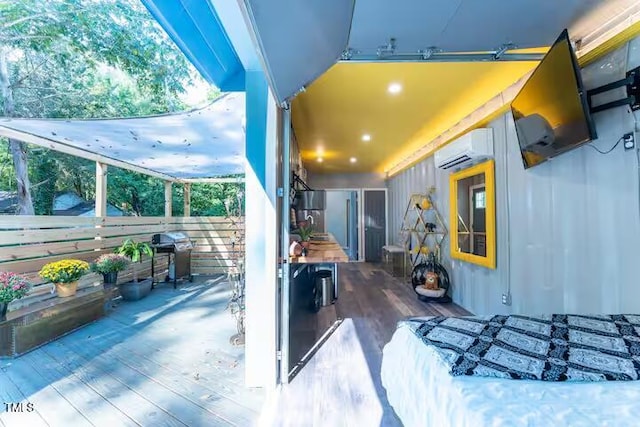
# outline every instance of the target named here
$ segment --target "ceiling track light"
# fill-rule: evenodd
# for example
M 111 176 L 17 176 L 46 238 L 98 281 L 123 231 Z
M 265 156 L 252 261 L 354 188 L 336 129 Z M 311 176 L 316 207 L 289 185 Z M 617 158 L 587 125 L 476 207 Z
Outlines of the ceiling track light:
M 509 50 L 511 50 L 516 49 L 516 45 L 512 43 L 507 43 L 502 45 L 495 51 L 494 56 L 494 60 L 498 60 Z
M 434 54 L 437 54 L 443 52 L 443 50 L 438 48 L 434 46 L 427 48 L 423 50 L 419 50 L 418 53 L 422 55 L 422 60 L 427 60 L 431 58 Z
M 348 60 L 352 59 L 353 56 L 362 53 L 359 51 L 349 47 L 342 52 L 341 56 L 341 60 Z
M 378 47 L 377 52 L 377 56 L 380 58 L 386 57 L 394 55 L 394 54 L 396 50 L 396 39 L 394 38 L 390 38 L 386 45 L 380 46 Z

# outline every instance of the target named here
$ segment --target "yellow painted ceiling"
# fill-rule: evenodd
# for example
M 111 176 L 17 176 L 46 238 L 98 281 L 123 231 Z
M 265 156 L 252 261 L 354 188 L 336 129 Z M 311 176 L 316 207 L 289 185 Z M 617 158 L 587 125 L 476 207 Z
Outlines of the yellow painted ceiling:
M 338 63 L 294 99 L 292 106 L 293 127 L 306 166 L 309 170 L 320 173 L 370 172 L 383 173 L 449 128 L 535 67 L 538 62 L 501 62 L 435 63 Z M 396 95 L 389 94 L 387 88 L 392 81 L 403 85 L 403 91 Z M 364 133 L 371 134 L 371 142 L 361 141 Z M 323 163 L 317 163 L 318 151 L 323 156 Z M 349 161 L 350 157 L 357 158 L 356 164 Z

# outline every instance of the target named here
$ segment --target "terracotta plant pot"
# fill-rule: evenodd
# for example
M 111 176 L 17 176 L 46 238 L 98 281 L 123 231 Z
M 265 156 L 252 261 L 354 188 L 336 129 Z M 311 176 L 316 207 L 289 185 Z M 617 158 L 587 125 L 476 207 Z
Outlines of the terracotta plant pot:
M 76 294 L 78 281 L 66 283 L 55 283 L 56 292 L 59 297 L 63 298 L 72 296 Z
M 309 249 L 311 242 L 309 241 L 304 241 L 300 242 L 302 246 L 303 247 L 307 249 Z

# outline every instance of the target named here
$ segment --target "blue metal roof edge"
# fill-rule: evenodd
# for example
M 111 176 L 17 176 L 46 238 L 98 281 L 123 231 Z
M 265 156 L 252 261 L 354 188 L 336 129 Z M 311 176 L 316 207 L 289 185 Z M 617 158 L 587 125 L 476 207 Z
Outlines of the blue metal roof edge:
M 184 2 L 184 0 L 141 0 L 145 6 L 174 42 L 207 81 L 215 85 L 222 91 L 226 92 L 245 91 L 245 69 L 226 32 L 216 11 L 207 0 Z

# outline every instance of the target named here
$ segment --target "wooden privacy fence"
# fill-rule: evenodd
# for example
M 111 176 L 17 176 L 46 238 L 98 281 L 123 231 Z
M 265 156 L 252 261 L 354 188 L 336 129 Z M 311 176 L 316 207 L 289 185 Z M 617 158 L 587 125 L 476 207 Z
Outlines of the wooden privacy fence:
M 0 271 L 10 271 L 24 275 L 35 285 L 29 296 L 12 304 L 13 309 L 48 297 L 54 287 L 40 278 L 37 273 L 45 263 L 72 258 L 91 262 L 101 254 L 110 253 L 128 238 L 138 241 L 150 242 L 153 234 L 166 232 L 181 231 L 189 235 L 195 246 L 192 252 L 192 273 L 203 275 L 226 273 L 233 264 L 233 260 L 245 250 L 241 244 L 233 244 L 234 240 L 244 242 L 244 218 L 232 219 L 221 217 L 74 217 L 52 216 L 4 216 L 0 217 Z M 100 285 L 100 277 L 90 273 L 79 282 L 79 288 Z M 151 268 L 151 259 L 145 259 L 137 267 L 140 277 L 149 277 Z M 166 255 L 156 256 L 158 277 L 164 277 L 166 268 Z M 132 272 L 131 268 L 120 274 L 118 282 L 130 280 Z M 233 237 L 240 233 L 240 239 Z

